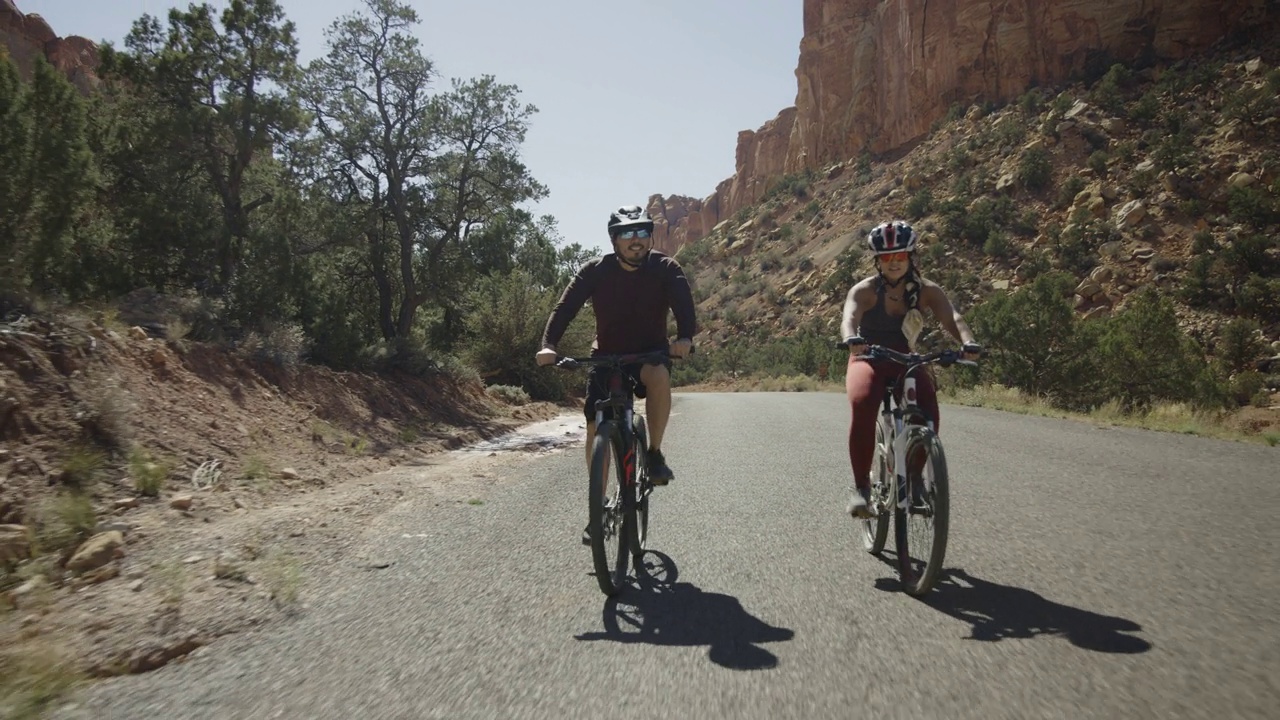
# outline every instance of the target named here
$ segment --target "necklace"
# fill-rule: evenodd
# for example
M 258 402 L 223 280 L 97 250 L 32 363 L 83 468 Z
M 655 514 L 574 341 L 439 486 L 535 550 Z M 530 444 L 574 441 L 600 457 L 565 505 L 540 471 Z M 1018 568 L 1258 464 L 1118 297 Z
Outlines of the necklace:
M 890 300 L 896 301 L 900 301 L 903 299 L 901 295 L 894 295 L 886 293 L 886 297 Z

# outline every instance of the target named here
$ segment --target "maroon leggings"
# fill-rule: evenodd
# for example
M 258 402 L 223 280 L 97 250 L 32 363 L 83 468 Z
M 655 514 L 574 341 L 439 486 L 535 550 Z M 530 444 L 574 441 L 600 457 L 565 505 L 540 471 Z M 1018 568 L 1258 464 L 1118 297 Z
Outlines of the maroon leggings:
M 869 362 L 864 360 L 856 360 L 851 356 L 846 373 L 846 390 L 852 413 L 848 441 L 850 460 L 856 487 L 869 487 L 870 481 L 869 475 L 874 454 L 875 428 L 886 381 L 902 372 L 902 366 L 888 361 Z M 935 431 L 940 427 L 940 420 L 935 387 L 930 372 L 917 370 L 912 376 L 916 379 L 917 403 L 933 420 Z M 901 385 L 896 395 L 901 401 Z

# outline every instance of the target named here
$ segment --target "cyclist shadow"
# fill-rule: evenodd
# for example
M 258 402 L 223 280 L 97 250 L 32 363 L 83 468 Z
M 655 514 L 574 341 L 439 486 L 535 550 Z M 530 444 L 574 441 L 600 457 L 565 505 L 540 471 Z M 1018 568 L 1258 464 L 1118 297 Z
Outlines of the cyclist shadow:
M 709 645 L 708 659 L 723 667 L 736 670 L 756 670 L 777 667 L 779 658 L 760 645 L 764 643 L 792 640 L 794 630 L 772 626 L 746 611 L 739 600 L 729 595 L 704 591 L 689 583 L 676 582 L 678 568 L 670 557 L 658 551 L 648 550 L 636 572 L 636 578 L 619 596 L 608 600 L 603 610 L 604 631 L 578 634 L 575 639 L 586 641 L 602 640 L 672 646 Z
M 1097 652 L 1131 654 L 1146 652 L 1152 648 L 1152 643 L 1131 634 L 1141 631 L 1141 625 L 1129 619 L 1101 614 L 1049 600 L 1031 590 L 996 583 L 972 576 L 961 568 L 943 569 L 934 591 L 919 599 L 925 605 L 970 624 L 972 628 L 969 639 L 992 642 L 1004 639 L 1027 639 L 1043 635 L 1063 636 L 1077 647 Z M 897 580 L 880 579 L 875 585 L 879 590 L 899 590 Z M 881 556 L 883 560 L 896 569 L 896 560 Z

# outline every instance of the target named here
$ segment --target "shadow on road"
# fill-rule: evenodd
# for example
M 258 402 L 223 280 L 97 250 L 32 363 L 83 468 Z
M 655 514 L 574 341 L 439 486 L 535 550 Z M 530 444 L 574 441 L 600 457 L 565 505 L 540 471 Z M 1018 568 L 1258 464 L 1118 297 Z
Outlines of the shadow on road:
M 944 569 L 935 589 L 919 601 L 937 610 L 972 625 L 971 640 L 994 641 L 1005 639 L 1027 639 L 1042 635 L 1055 635 L 1064 637 L 1077 647 L 1098 652 L 1126 654 L 1142 653 L 1151 649 L 1152 643 L 1131 634 L 1143 629 L 1136 622 L 1123 618 L 1105 615 L 1051 601 L 1030 590 L 996 583 L 972 576 L 962 569 Z M 899 590 L 897 580 L 880 579 L 875 586 L 882 590 Z M 896 569 L 896 561 L 882 555 L 882 559 Z
M 760 644 L 790 640 L 794 637 L 794 630 L 772 626 L 747 612 L 736 598 L 725 594 L 706 592 L 689 583 L 676 582 L 678 570 L 673 560 L 663 553 L 648 550 L 636 572 L 636 580 L 617 597 L 607 600 L 603 612 L 604 631 L 583 633 L 574 637 L 583 641 L 608 640 L 617 642 L 675 646 L 709 645 L 708 657 L 714 663 L 733 670 L 756 670 L 776 667 L 780 660 Z

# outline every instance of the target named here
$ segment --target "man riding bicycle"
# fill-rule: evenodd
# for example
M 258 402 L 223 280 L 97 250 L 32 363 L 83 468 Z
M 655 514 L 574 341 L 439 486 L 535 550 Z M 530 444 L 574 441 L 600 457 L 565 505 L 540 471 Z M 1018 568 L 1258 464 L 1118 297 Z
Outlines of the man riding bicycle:
M 641 353 L 666 350 L 671 357 L 682 358 L 690 352 L 696 329 L 695 309 L 690 284 L 676 259 L 652 249 L 654 221 L 637 205 L 621 207 L 610 215 L 607 227 L 614 252 L 584 264 L 567 287 L 547 321 L 536 363 L 546 366 L 557 361 L 556 345 L 585 302 L 590 299 L 597 326 L 592 355 Z M 654 485 L 665 485 L 675 477 L 660 448 L 671 410 L 670 363 L 656 364 L 626 366 L 625 371 L 636 384 L 636 396 L 644 399 L 649 432 L 649 475 Z M 608 397 L 603 368 L 592 368 L 588 376 L 585 407 L 587 462 L 589 468 L 594 435 L 595 403 Z M 667 332 L 668 311 L 674 314 L 677 326 L 677 340 L 670 344 Z
M 866 241 L 875 258 L 877 273 L 860 281 L 849 290 L 843 307 L 842 336 L 851 352 L 846 374 L 846 392 L 852 409 L 848 441 L 854 484 L 846 511 L 856 518 L 869 518 L 870 471 L 874 452 L 876 419 L 886 383 L 900 372 L 899 366 L 889 361 L 870 361 L 858 359 L 867 344 L 880 345 L 901 352 L 912 352 L 924 323 L 923 310 L 927 309 L 952 336 L 961 343 L 965 360 L 976 360 L 981 353 L 967 324 L 939 285 L 922 277 L 914 262 L 919 234 L 903 220 L 882 223 L 870 232 Z M 917 404 L 931 417 L 936 433 L 940 422 L 935 386 L 928 372 L 917 374 Z M 918 469 L 908 457 L 908 473 Z

